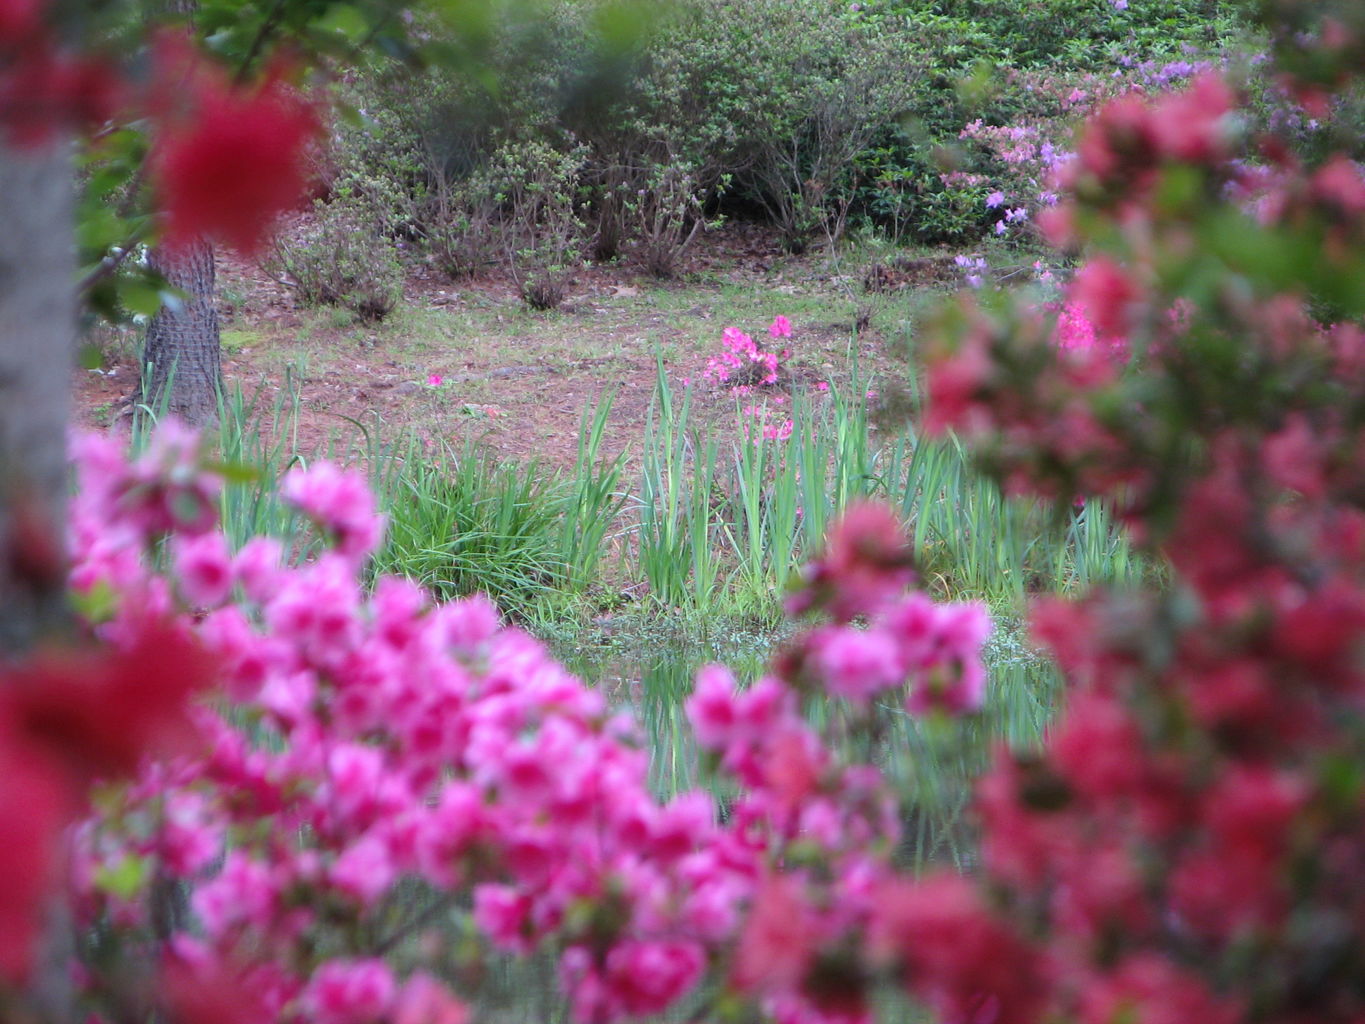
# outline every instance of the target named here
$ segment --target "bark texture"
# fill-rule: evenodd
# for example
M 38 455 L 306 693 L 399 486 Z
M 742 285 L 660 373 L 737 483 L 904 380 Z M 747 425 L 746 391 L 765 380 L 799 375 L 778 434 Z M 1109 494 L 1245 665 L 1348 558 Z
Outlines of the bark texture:
M 72 215 L 74 184 L 70 150 L 63 140 L 33 149 L 13 147 L 0 132 L 0 657 L 23 651 L 43 636 L 60 629 L 64 619 L 64 534 L 67 469 L 66 438 L 76 322 L 75 276 Z
M 163 409 L 192 425 L 200 425 L 216 419 L 221 381 L 220 340 L 215 291 L 215 254 L 212 244 L 203 240 L 171 249 L 158 246 L 152 253 L 150 263 L 171 285 L 185 293 L 182 302 L 164 306 L 149 323 L 144 346 L 142 400 L 159 413 Z

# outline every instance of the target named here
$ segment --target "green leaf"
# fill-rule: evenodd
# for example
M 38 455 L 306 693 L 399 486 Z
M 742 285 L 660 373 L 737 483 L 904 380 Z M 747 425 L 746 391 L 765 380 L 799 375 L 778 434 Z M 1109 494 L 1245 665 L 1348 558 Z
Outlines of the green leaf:
M 211 461 L 204 464 L 204 469 L 220 476 L 227 482 L 237 484 L 249 484 L 259 482 L 264 476 L 259 468 L 248 463 L 229 461 Z
M 105 581 L 98 581 L 88 589 L 70 592 L 69 599 L 74 609 L 81 618 L 92 624 L 98 624 L 111 618 L 117 607 L 117 600 L 111 587 Z
M 168 291 L 146 280 L 133 277 L 124 277 L 119 279 L 118 290 L 120 302 L 129 312 L 151 317 L 160 312 L 168 297 Z
M 352 44 L 359 44 L 371 30 L 371 25 L 359 9 L 349 4 L 338 3 L 330 5 L 323 17 L 313 23 L 316 30 L 338 34 Z
M 80 346 L 77 355 L 78 364 L 82 369 L 91 370 L 102 369 L 104 364 L 103 356 L 98 346 L 86 343 Z
M 151 875 L 151 858 L 129 855 L 112 868 L 104 864 L 95 871 L 95 882 L 97 887 L 105 892 L 125 900 L 130 900 L 144 888 Z
M 76 227 L 77 244 L 87 250 L 104 251 L 114 246 L 125 238 L 127 234 L 126 226 L 120 217 L 111 209 L 97 207 L 86 209 Z

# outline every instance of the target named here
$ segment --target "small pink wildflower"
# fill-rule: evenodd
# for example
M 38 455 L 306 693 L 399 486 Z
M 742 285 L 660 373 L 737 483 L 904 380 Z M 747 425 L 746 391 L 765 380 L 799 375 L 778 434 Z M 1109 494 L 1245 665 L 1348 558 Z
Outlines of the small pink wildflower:
M 792 333 L 792 326 L 790 320 L 785 316 L 777 315 L 768 329 L 772 338 L 783 338 L 790 337 Z
M 783 441 L 788 439 L 792 433 L 793 425 L 792 420 L 788 419 L 778 424 L 766 424 L 763 429 L 763 438 L 770 440 L 776 440 Z
M 445 382 L 441 374 L 433 373 L 428 376 L 427 380 L 428 386 L 437 387 L 441 386 Z

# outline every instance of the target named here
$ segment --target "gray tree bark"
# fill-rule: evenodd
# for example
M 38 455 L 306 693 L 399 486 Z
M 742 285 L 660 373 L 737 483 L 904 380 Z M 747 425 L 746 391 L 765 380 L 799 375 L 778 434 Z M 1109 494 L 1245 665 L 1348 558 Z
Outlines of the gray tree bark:
M 192 425 L 202 425 L 216 419 L 221 382 L 220 336 L 215 297 L 215 253 L 211 242 L 201 240 L 174 248 L 156 247 L 151 254 L 150 264 L 164 276 L 169 284 L 185 293 L 183 302 L 165 306 L 151 319 L 144 342 L 142 400 L 159 413 L 163 409 Z
M 168 284 L 184 292 L 184 302 L 174 307 L 164 305 L 148 325 L 142 360 L 141 399 L 156 412 L 164 409 L 194 427 L 216 420 L 221 383 L 220 332 L 216 309 L 215 250 L 210 240 L 200 239 L 189 245 L 153 248 L 150 259 L 151 266 L 162 273 Z M 198 0 L 164 0 L 166 10 L 192 28 Z
M 64 137 L 36 150 L 15 148 L 0 134 L 0 657 L 21 652 L 45 635 L 58 631 L 64 622 L 66 490 L 67 472 L 66 436 L 76 325 L 75 265 L 72 216 L 74 181 L 70 150 Z

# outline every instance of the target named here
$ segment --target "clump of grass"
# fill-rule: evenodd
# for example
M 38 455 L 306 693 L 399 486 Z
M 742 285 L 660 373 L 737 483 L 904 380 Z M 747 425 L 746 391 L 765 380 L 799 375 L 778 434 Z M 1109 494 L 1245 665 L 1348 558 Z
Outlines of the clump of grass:
M 575 469 L 568 477 L 546 469 L 536 462 L 512 464 L 470 442 L 458 450 L 445 443 L 425 443 L 412 436 L 374 460 L 376 489 L 390 522 L 385 543 L 375 561 L 375 571 L 401 574 L 422 583 L 442 601 L 481 592 L 521 620 L 541 616 L 545 609 L 585 595 L 599 580 L 603 554 L 625 499 L 617 489 L 623 457 L 606 462 L 599 454 L 612 401 L 609 395 L 583 413 Z
M 400 450 L 386 454 L 377 475 L 383 507 L 390 518 L 385 543 L 375 559 L 375 572 L 403 575 L 427 587 L 440 601 L 484 592 L 506 611 L 521 612 L 567 581 L 567 568 L 560 549 L 562 511 L 567 497 L 562 483 L 533 462 L 522 467 L 504 462 L 470 444 L 458 451 L 443 442 L 427 450 L 417 438 L 410 438 Z
M 737 614 L 775 620 L 785 586 L 822 545 L 828 526 L 855 500 L 880 497 L 897 508 L 911 533 L 928 584 L 941 596 L 985 599 L 995 608 L 1017 610 L 1035 592 L 1067 592 L 1093 585 L 1124 586 L 1154 570 L 1134 554 L 1103 503 L 1087 502 L 1060 511 L 1040 501 L 1005 497 L 995 483 L 975 471 L 955 438 L 923 439 L 909 422 L 879 435 L 869 422 L 870 382 L 855 375 L 849 385 L 818 392 L 796 389 L 788 405 L 749 406 L 737 401 L 732 428 L 721 432 L 696 425 L 691 389 L 676 396 L 661 366 L 645 441 L 639 498 L 638 571 L 648 582 L 656 606 L 706 615 Z M 790 417 L 766 438 L 761 429 L 777 407 Z

